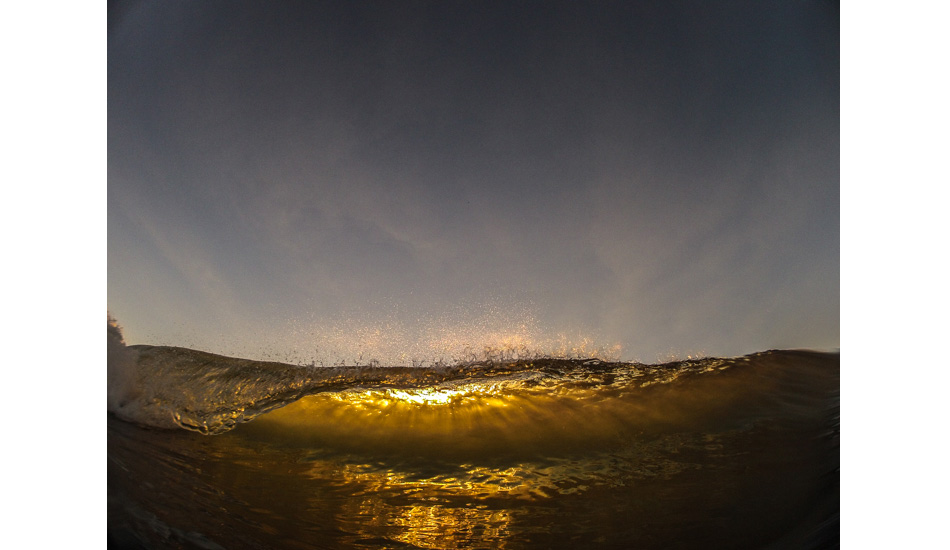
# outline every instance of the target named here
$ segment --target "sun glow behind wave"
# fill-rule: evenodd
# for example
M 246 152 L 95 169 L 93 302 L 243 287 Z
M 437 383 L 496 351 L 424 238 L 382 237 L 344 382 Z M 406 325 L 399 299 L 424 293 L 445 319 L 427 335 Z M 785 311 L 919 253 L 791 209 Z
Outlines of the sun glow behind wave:
M 355 453 L 382 453 L 388 457 L 400 456 L 427 457 L 433 460 L 451 460 L 465 457 L 536 456 L 562 452 L 566 449 L 608 448 L 629 442 L 637 434 L 684 421 L 690 411 L 665 399 L 666 391 L 636 392 L 640 375 L 630 369 L 584 373 L 576 378 L 571 374 L 553 374 L 535 369 L 456 382 L 452 381 L 417 387 L 361 387 L 306 396 L 284 407 L 262 414 L 251 423 L 240 425 L 239 430 L 280 444 L 322 448 L 328 446 Z M 716 408 L 698 401 L 683 400 L 691 407 Z M 664 387 L 677 378 L 672 376 L 653 387 Z
M 486 406 L 506 406 L 505 392 L 504 388 L 512 386 L 513 382 L 509 381 L 482 381 L 459 384 L 441 385 L 418 388 L 387 388 L 332 394 L 330 398 L 360 410 L 370 409 L 381 410 L 404 407 L 452 406 L 460 408 Z
M 393 399 L 415 404 L 426 405 L 446 405 L 464 399 L 465 394 L 458 390 L 450 390 L 430 388 L 426 388 L 421 390 L 389 390 L 388 393 Z

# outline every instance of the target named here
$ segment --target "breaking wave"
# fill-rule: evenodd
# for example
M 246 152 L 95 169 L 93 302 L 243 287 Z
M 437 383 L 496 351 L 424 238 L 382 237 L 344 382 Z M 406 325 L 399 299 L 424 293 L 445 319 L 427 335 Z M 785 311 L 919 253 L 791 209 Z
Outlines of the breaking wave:
M 587 358 L 509 357 L 496 353 L 471 361 L 423 366 L 307 366 L 235 358 L 178 347 L 125 345 L 119 327 L 109 319 L 109 545 L 133 548 L 648 548 L 834 548 L 838 539 L 839 354 L 773 350 L 736 358 L 702 358 L 651 365 Z

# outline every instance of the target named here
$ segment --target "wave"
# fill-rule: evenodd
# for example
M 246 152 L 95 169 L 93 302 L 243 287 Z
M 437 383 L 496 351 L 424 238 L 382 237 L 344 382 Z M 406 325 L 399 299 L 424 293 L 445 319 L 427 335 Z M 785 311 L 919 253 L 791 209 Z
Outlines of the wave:
M 410 547 L 415 548 L 577 548 L 586 540 L 597 547 L 692 548 L 723 540 L 726 548 L 826 548 L 838 541 L 839 354 L 777 349 L 735 358 L 707 358 L 652 365 L 584 359 L 542 357 L 478 361 L 422 367 L 370 366 L 315 367 L 234 358 L 178 347 L 126 345 L 113 321 L 109 333 L 109 536 L 132 547 L 315 548 Z
M 179 347 L 138 345 L 126 346 L 115 320 L 109 319 L 109 411 L 124 420 L 159 428 L 182 428 L 206 434 L 219 434 L 264 415 L 261 425 L 282 432 L 284 438 L 302 437 L 354 442 L 391 440 L 392 446 L 439 444 L 440 438 L 453 437 L 453 449 L 468 431 L 480 445 L 502 438 L 492 427 L 504 425 L 504 433 L 549 433 L 551 438 L 597 439 L 593 425 L 606 437 L 685 419 L 694 422 L 728 406 L 734 395 L 769 395 L 763 384 L 778 384 L 782 358 L 798 352 L 771 351 L 738 358 L 706 358 L 652 365 L 584 359 L 538 358 L 415 367 L 366 365 L 362 366 L 315 367 L 235 358 Z M 732 377 L 724 386 L 714 375 L 748 369 L 750 365 L 773 364 L 768 377 Z M 403 428 L 425 417 L 424 435 Z M 672 400 L 656 387 L 676 387 L 679 394 Z

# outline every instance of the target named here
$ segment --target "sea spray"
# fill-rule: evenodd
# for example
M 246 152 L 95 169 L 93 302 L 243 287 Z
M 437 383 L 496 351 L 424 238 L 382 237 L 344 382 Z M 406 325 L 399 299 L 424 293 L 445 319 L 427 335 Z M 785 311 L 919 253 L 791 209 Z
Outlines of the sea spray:
M 107 336 L 107 395 L 109 411 L 122 416 L 124 411 L 136 397 L 136 374 L 138 355 L 136 351 L 127 347 L 124 341 L 120 327 L 115 319 L 108 315 Z

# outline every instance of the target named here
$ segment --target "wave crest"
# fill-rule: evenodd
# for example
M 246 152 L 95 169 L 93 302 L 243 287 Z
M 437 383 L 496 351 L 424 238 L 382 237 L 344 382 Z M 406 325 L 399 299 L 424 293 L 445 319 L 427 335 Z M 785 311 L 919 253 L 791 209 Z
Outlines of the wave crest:
M 556 410 L 594 403 L 609 415 L 629 416 L 646 414 L 632 401 L 640 400 L 650 388 L 724 370 L 753 360 L 775 367 L 782 355 L 759 354 L 735 359 L 706 358 L 653 365 L 601 361 L 597 359 L 560 359 L 539 357 L 509 361 L 502 356 L 485 361 L 423 366 L 348 366 L 318 367 L 234 358 L 180 347 L 136 345 L 126 347 L 120 328 L 110 316 L 108 334 L 109 411 L 124 420 L 159 428 L 182 428 L 206 434 L 221 434 L 242 423 L 311 395 L 325 394 L 334 399 L 317 401 L 324 412 L 317 418 L 306 420 L 305 424 L 326 423 L 327 416 L 360 414 L 414 418 L 413 406 L 431 409 L 439 405 L 453 405 L 453 413 L 470 409 L 472 419 L 481 418 L 492 404 L 519 403 L 518 410 Z M 421 412 L 443 418 L 447 412 Z M 720 400 L 711 394 L 701 399 Z M 525 426 L 537 426 L 526 419 Z

